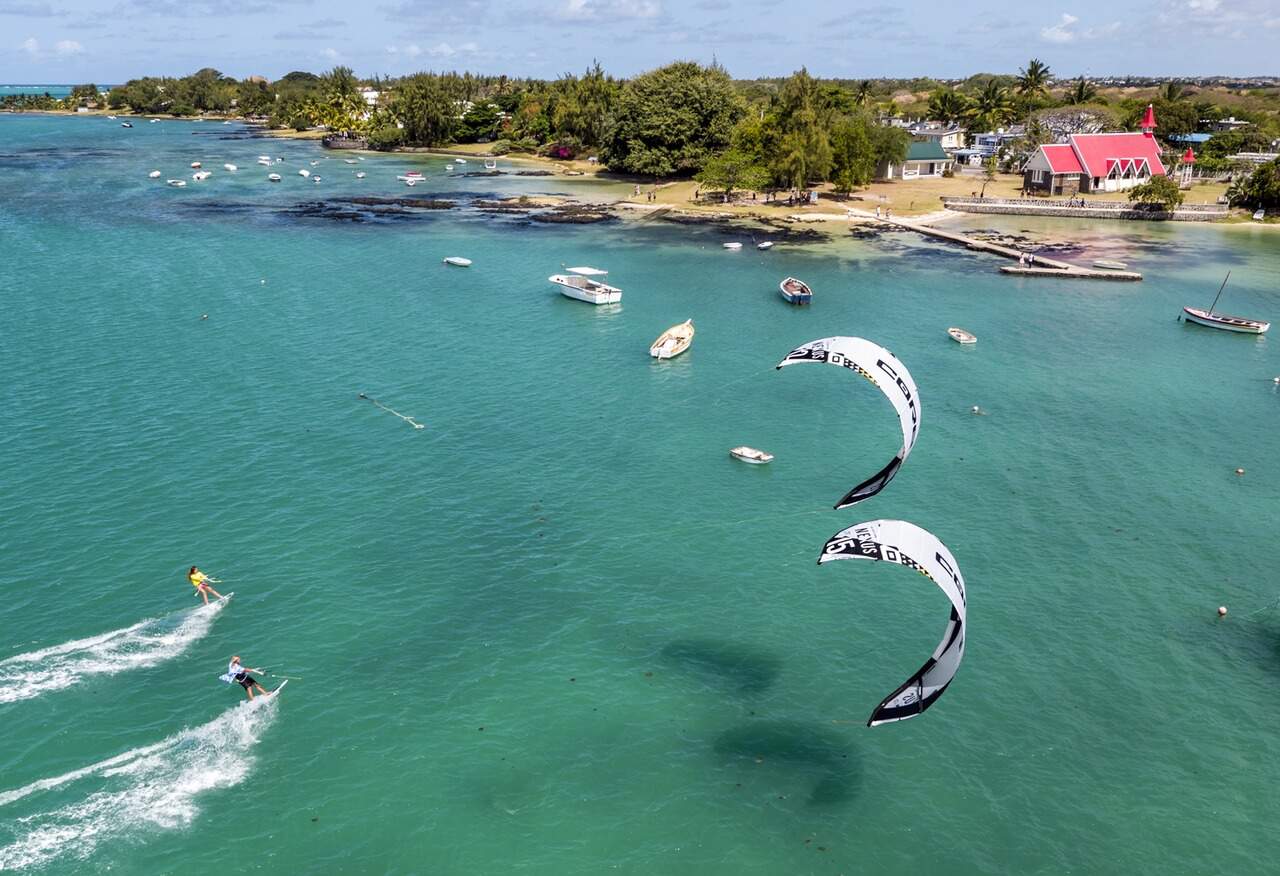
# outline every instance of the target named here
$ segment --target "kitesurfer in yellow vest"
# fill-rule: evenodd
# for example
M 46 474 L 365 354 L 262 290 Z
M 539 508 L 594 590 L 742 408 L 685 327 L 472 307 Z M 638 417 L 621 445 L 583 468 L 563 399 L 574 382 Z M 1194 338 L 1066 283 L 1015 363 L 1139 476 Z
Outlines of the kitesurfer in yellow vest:
M 211 578 L 199 570 L 196 566 L 192 566 L 187 577 L 192 586 L 196 588 L 196 593 L 202 597 L 206 606 L 208 603 L 208 594 L 211 592 L 220 599 L 224 597 L 211 587 L 209 582 L 218 583 L 217 579 Z

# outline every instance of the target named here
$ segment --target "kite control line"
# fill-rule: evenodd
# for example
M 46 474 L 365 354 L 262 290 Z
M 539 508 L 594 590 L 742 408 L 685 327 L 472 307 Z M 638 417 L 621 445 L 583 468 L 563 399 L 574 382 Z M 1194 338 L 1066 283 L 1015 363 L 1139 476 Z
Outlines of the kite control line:
M 398 417 L 411 425 L 416 429 L 420 430 L 425 428 L 425 425 L 417 422 L 411 417 L 404 415 L 381 403 L 376 399 L 367 395 L 363 392 L 358 394 L 358 398 L 371 401 L 375 406 L 392 414 Z
M 283 679 L 290 680 L 303 680 L 299 677 L 296 677 L 284 675 L 280 675 L 272 673 L 269 673 L 270 677 Z

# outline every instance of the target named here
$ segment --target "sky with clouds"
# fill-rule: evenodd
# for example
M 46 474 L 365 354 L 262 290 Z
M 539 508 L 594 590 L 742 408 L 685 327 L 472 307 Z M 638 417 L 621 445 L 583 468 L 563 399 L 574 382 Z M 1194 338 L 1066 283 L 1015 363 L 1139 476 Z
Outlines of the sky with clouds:
M 364 0 L 0 0 L 0 83 L 119 82 L 140 75 L 183 75 L 208 65 L 237 77 L 258 74 L 273 78 L 295 69 L 318 71 L 343 63 L 366 75 L 449 69 L 543 77 L 581 71 L 596 57 L 612 74 L 629 75 L 676 59 L 717 60 L 738 78 L 784 75 L 805 64 L 814 75 L 849 78 L 922 76 L 961 77 L 977 72 L 1014 72 L 1032 56 L 1045 60 L 1057 75 L 1280 75 L 1280 0 L 1066 0 L 1059 6 L 972 0 L 968 3 L 801 0 L 783 4 L 769 0 Z

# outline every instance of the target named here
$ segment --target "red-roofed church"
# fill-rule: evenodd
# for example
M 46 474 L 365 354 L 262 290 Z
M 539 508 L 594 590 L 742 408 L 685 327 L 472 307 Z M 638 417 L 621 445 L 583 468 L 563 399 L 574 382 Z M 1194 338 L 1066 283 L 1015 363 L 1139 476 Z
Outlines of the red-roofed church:
M 1167 175 L 1160 158 L 1160 149 L 1154 137 L 1156 123 L 1153 107 L 1149 104 L 1141 123 L 1141 133 L 1108 133 L 1071 135 L 1067 144 L 1041 145 L 1024 167 L 1024 189 L 1043 191 L 1051 195 L 1069 195 L 1085 192 L 1124 190 L 1145 182 L 1153 176 Z

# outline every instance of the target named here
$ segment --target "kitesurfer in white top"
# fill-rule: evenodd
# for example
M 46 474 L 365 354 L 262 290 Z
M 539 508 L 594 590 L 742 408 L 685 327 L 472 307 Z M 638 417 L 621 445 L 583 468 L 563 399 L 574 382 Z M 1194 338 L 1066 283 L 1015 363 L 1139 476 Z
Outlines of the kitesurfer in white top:
M 273 692 L 265 690 L 255 678 L 249 674 L 250 671 L 262 673 L 264 670 L 260 668 L 249 669 L 243 666 L 239 655 L 234 655 L 229 664 L 227 673 L 220 678 L 228 683 L 239 683 L 244 689 L 250 701 L 255 697 L 254 689 L 265 696 Z

